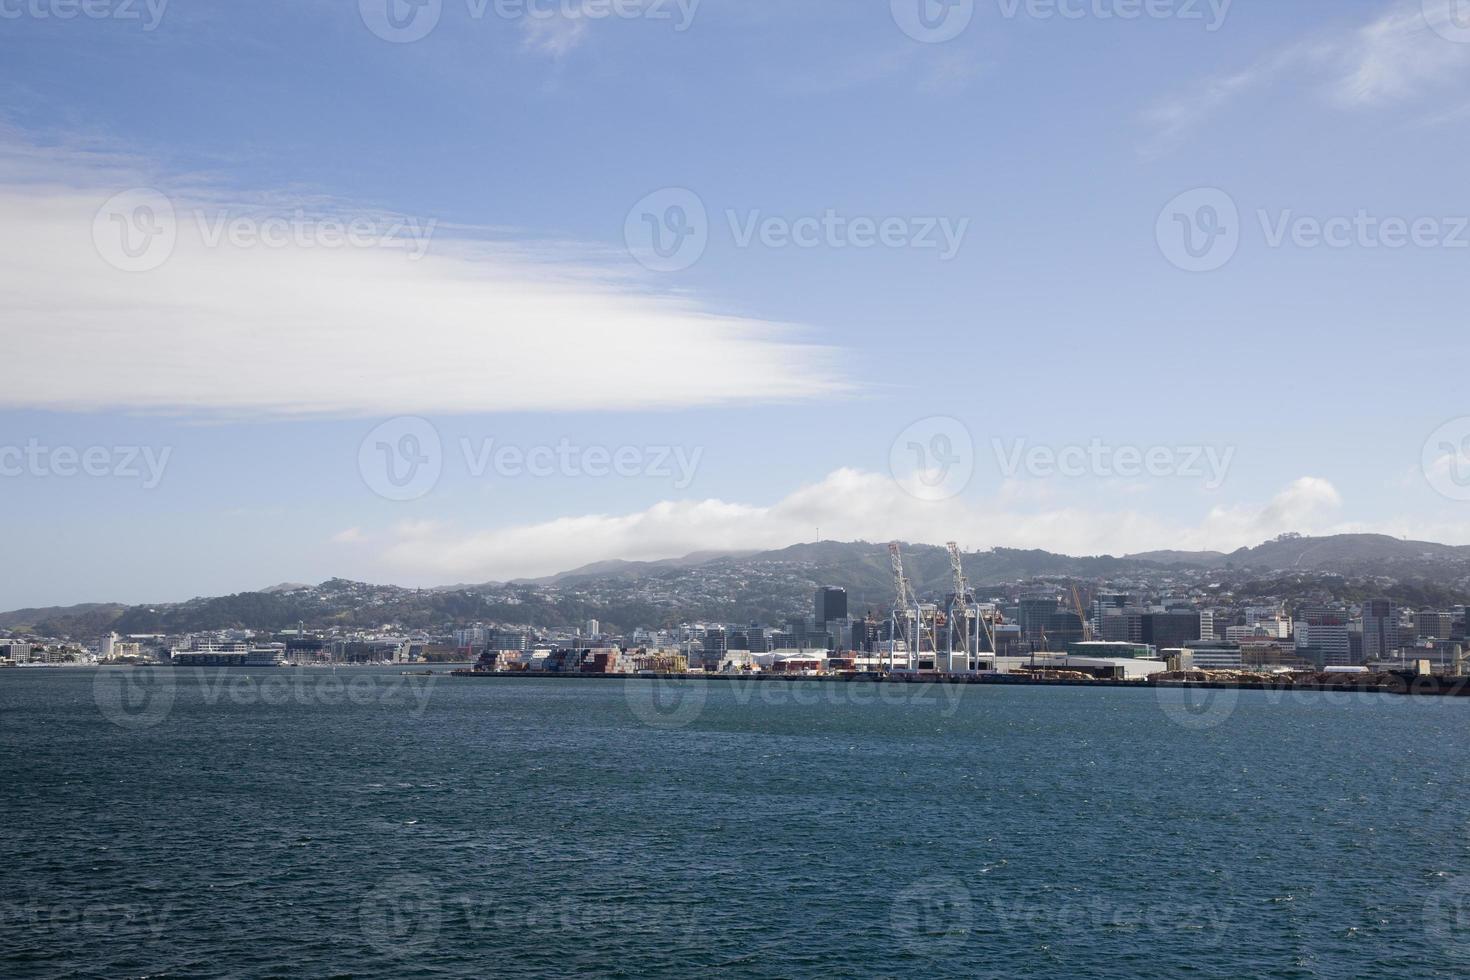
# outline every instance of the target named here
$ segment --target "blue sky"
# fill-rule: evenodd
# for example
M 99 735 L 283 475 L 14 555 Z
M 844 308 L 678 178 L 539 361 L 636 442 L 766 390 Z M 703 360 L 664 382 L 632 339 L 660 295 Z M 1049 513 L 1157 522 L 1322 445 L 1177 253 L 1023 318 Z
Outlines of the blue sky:
M 1232 549 L 1286 531 L 1366 530 L 1470 544 L 1470 406 L 1464 394 L 1470 12 L 1444 1 L 1157 2 L 1138 18 L 1129 0 L 940 5 L 936 0 L 704 0 L 699 4 L 611 3 L 452 0 L 394 12 L 417 41 L 385 40 L 385 0 L 138 4 L 102 0 L 70 19 L 67 0 L 0 2 L 0 211 L 6 219 L 0 317 L 7 382 L 0 389 L 0 517 L 12 559 L 0 573 L 0 606 L 176 599 L 339 575 L 422 586 L 542 574 L 589 561 L 853 536 L 1119 553 L 1163 547 Z M 638 228 L 669 228 L 677 204 L 694 245 L 665 262 L 653 261 Z M 415 485 L 385 484 L 383 466 L 416 461 Z M 117 251 L 117 236 L 160 231 L 143 254 Z M 945 41 L 910 37 L 921 3 Z M 598 454 L 621 451 L 624 473 L 602 474 Z M 90 476 L 65 454 L 95 452 Z

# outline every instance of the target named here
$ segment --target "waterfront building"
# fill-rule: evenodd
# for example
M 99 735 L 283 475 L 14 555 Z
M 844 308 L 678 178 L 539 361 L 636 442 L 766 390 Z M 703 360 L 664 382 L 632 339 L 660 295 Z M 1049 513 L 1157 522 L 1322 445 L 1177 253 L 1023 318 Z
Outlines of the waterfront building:
M 1241 647 L 1224 644 L 1204 644 L 1196 641 L 1196 645 L 1174 649 L 1167 649 L 1162 651 L 1167 661 L 1183 653 L 1188 653 L 1193 669 L 1202 670 L 1238 670 L 1243 668 L 1244 664 Z
M 1070 643 L 1065 647 L 1068 657 L 1088 657 L 1096 659 L 1155 659 L 1155 649 L 1147 645 L 1113 641 L 1083 641 Z
M 16 664 L 22 664 L 29 663 L 31 659 L 32 647 L 30 643 L 18 641 L 0 641 L 0 658 Z

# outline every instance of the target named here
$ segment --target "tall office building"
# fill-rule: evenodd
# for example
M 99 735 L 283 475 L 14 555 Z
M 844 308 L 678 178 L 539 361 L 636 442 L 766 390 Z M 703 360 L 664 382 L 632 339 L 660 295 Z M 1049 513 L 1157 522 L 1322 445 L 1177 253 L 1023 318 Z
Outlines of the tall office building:
M 1105 639 L 1116 636 L 1119 640 L 1126 637 L 1126 622 L 1123 617 L 1130 598 L 1124 593 L 1098 593 L 1094 598 L 1091 611 L 1094 638 Z
M 815 625 L 820 630 L 824 630 L 827 623 L 846 620 L 848 613 L 848 598 L 846 589 L 834 587 L 819 587 L 815 594 Z
M 1399 646 L 1398 629 L 1398 611 L 1390 599 L 1372 599 L 1364 603 L 1362 616 L 1363 626 L 1363 657 L 1368 661 L 1386 659 L 1392 656 Z
M 1145 613 L 1141 618 L 1141 634 L 1139 642 L 1152 645 L 1158 650 L 1181 649 L 1188 643 L 1200 640 L 1201 627 L 1200 614 L 1195 611 L 1175 610 L 1177 611 Z
M 1017 622 L 1025 639 L 1033 650 L 1045 650 L 1044 638 L 1052 616 L 1059 612 L 1059 598 L 1054 594 L 1032 594 L 1023 596 L 1019 601 L 1017 612 Z
M 1057 611 L 1046 617 L 1045 634 L 1045 649 L 1052 652 L 1066 651 L 1072 645 L 1084 642 L 1085 636 L 1082 619 L 1076 612 L 1066 611 Z
M 1318 606 L 1300 608 L 1297 612 L 1294 633 L 1298 654 L 1323 666 L 1350 666 L 1362 661 L 1362 656 L 1354 651 L 1346 613 L 1342 611 Z
M 1441 639 L 1452 639 L 1455 617 L 1452 612 L 1434 611 L 1419 611 L 1416 616 L 1416 632 L 1418 638 Z

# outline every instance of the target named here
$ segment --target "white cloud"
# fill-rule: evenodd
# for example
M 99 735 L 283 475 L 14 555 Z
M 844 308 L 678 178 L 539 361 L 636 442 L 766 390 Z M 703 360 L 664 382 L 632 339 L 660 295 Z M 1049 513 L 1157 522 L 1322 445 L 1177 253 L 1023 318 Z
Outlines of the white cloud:
M 556 58 L 561 58 L 579 46 L 586 40 L 589 22 L 585 16 L 554 16 L 548 17 L 527 18 L 523 20 L 523 47 L 528 50 Z
M 1404 0 L 1392 11 L 1360 29 L 1343 42 L 1332 65 L 1331 89 L 1338 98 L 1349 104 L 1373 104 L 1410 98 L 1458 79 L 1470 66 L 1470 46 L 1450 41 L 1432 29 L 1431 22 L 1450 23 L 1450 5 L 1460 0 L 1434 0 L 1429 4 Z
M 336 544 L 355 544 L 360 543 L 366 540 L 366 536 L 360 527 L 354 526 L 345 529 L 332 536 L 331 541 Z
M 715 500 L 663 502 L 633 514 L 568 517 L 543 523 L 476 531 L 443 524 L 400 525 L 380 557 L 383 574 L 411 577 L 421 582 L 501 580 L 550 574 L 603 559 L 654 560 L 707 550 L 773 549 L 813 539 L 819 525 L 824 539 L 941 542 L 958 539 L 966 548 L 1010 547 L 1037 548 L 1072 554 L 1122 554 L 1159 549 L 1230 550 L 1259 543 L 1287 531 L 1330 534 L 1342 498 L 1328 481 L 1302 477 L 1263 506 L 1212 509 L 1196 525 L 1173 523 L 1137 510 L 1027 509 L 1009 494 L 982 501 L 955 499 L 939 503 L 919 501 L 888 476 L 843 469 L 766 507 Z
M 1351 109 L 1414 101 L 1431 94 L 1457 91 L 1470 75 L 1470 44 L 1452 42 L 1435 29 L 1447 30 L 1452 21 L 1451 4 L 1461 0 L 1395 0 L 1380 16 L 1354 29 L 1330 32 L 1284 47 L 1242 71 L 1206 78 L 1181 94 L 1164 99 L 1145 112 L 1143 120 L 1157 131 L 1147 148 L 1150 152 L 1169 149 L 1219 110 L 1250 93 L 1272 86 L 1293 75 L 1319 87 L 1332 102 Z
M 594 25 L 621 20 L 646 19 L 658 28 L 681 32 L 691 27 L 701 0 L 656 0 L 620 0 L 614 9 L 593 0 L 562 0 L 553 11 L 548 5 L 530 6 L 520 18 L 524 49 L 557 59 L 562 58 L 586 42 Z
M 0 407 L 69 410 L 121 409 L 257 417 L 665 408 L 822 397 L 845 391 L 834 350 L 800 342 L 792 325 L 717 313 L 653 275 L 635 276 L 626 257 L 573 244 L 491 243 L 439 229 L 422 258 L 413 258 L 417 243 L 331 247 L 316 233 L 275 246 L 230 240 L 217 223 L 219 214 L 305 218 L 344 218 L 342 206 L 257 195 L 242 206 L 181 180 L 167 189 L 176 213 L 177 242 L 165 262 L 149 271 L 123 271 L 106 261 L 97 236 L 123 233 L 104 219 L 93 236 L 98 210 L 116 191 L 157 182 L 119 158 L 20 146 L 0 147 L 0 340 L 6 353 Z M 371 215 L 386 230 L 393 216 Z

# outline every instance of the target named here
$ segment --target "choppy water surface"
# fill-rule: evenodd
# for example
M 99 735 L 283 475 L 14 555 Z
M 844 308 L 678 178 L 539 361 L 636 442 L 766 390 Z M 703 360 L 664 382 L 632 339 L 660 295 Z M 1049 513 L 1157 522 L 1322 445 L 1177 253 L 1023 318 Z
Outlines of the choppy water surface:
M 781 976 L 1230 977 L 1464 976 L 1470 973 L 1470 702 L 1339 695 L 1218 694 L 1201 705 L 1149 691 L 697 684 L 658 690 L 651 681 L 453 680 L 375 671 L 13 670 L 0 673 L 0 976 L 266 976 L 443 977 L 564 974 Z

